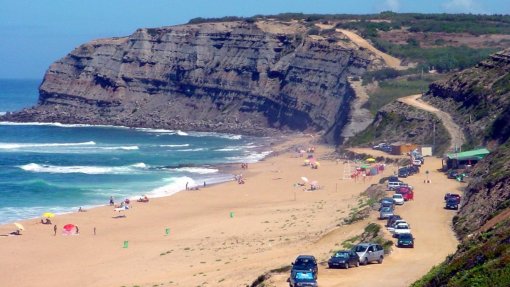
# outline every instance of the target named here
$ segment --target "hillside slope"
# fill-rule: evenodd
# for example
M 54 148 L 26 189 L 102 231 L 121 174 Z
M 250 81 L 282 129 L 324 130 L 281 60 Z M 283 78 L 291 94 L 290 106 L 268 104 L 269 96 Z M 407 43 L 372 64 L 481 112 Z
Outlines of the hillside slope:
M 492 56 L 475 67 L 456 74 L 449 79 L 432 85 L 428 97 L 429 101 L 443 109 L 448 108 L 458 122 L 463 122 L 472 144 L 487 143 L 492 147 L 492 153 L 476 165 L 470 176 L 470 183 L 466 189 L 459 213 L 453 218 L 453 227 L 462 241 L 456 253 L 448 257 L 445 262 L 431 270 L 432 271 L 412 286 L 510 286 L 510 159 L 510 112 L 510 50 L 505 50 Z

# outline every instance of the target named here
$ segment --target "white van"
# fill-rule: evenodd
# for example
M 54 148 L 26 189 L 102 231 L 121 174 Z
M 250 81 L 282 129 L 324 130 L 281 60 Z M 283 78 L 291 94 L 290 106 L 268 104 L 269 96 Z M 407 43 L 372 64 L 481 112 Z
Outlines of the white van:
M 388 182 L 387 187 L 388 190 L 394 190 L 401 186 L 404 183 L 399 181 L 397 182 Z

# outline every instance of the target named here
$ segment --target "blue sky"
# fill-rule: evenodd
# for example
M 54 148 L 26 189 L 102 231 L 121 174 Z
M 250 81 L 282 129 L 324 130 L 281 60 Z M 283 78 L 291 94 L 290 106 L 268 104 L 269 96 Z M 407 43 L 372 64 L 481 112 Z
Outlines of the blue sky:
M 0 78 L 35 78 L 42 79 L 45 71 L 52 62 L 62 57 L 80 44 L 96 38 L 130 35 L 138 27 L 155 27 L 186 23 L 189 19 L 197 17 L 248 16 L 259 14 L 274 14 L 286 12 L 366 14 L 389 10 L 397 12 L 447 13 L 462 12 L 460 13 L 510 14 L 510 0 L 330 0 L 173 0 L 81 0 L 0 0 Z

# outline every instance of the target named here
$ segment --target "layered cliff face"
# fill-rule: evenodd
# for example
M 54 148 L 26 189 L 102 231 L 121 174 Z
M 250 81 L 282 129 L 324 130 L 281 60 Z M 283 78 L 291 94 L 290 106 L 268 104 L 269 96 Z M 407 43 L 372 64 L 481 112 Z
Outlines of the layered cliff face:
M 510 119 L 510 48 L 493 55 L 472 68 L 458 73 L 447 79 L 431 84 L 429 94 L 423 98 L 442 109 L 450 112 L 458 124 L 463 126 L 471 146 L 483 144 L 489 140 L 496 139 L 499 144 L 505 141 L 510 135 L 507 124 Z
M 361 74 L 368 68 L 382 64 L 382 60 L 352 43 L 340 32 L 325 37 L 308 35 L 306 26 L 297 22 L 287 23 L 272 21 L 260 21 L 255 23 L 239 22 L 208 23 L 151 29 L 139 29 L 129 37 L 98 40 L 84 44 L 50 66 L 40 87 L 40 98 L 38 107 L 5 116 L 4 120 L 23 121 L 55 121 L 69 123 L 109 124 L 139 127 L 138 126 L 202 131 L 207 130 L 252 134 L 263 134 L 272 129 L 308 131 L 323 130 L 328 141 L 337 141 L 346 119 L 352 95 L 348 92 L 346 77 Z

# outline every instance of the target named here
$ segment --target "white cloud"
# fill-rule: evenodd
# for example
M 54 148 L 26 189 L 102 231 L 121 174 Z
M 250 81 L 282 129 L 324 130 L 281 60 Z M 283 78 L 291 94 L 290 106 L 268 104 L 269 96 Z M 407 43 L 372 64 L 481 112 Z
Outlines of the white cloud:
M 471 0 L 448 0 L 442 4 L 443 8 L 449 12 L 453 12 L 472 13 L 483 13 L 482 9 L 480 7 L 475 1 Z
M 399 0 L 385 0 L 385 3 L 386 9 L 391 11 L 396 12 L 399 10 L 400 4 Z

